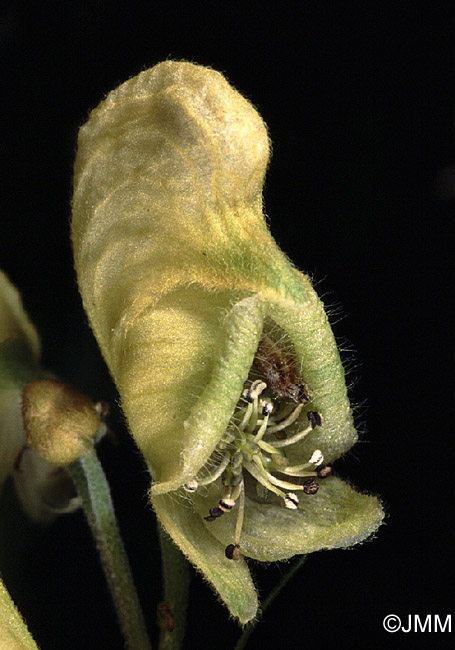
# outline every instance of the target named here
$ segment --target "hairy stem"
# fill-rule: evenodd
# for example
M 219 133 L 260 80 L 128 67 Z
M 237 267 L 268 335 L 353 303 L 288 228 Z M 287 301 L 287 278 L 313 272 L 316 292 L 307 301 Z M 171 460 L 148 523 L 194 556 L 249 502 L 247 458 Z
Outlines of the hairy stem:
M 145 623 L 133 581 L 128 560 L 117 525 L 109 487 L 102 467 L 94 451 L 76 460 L 67 467 L 74 482 L 97 546 L 102 564 L 117 613 L 126 645 L 129 650 L 151 650 L 151 645 L 147 633 Z
M 188 562 L 163 529 L 158 524 L 162 556 L 164 591 L 164 601 L 158 605 L 158 621 L 161 628 L 159 650 L 177 650 L 181 648 L 185 632 L 186 614 L 188 600 L 189 580 L 189 569 Z

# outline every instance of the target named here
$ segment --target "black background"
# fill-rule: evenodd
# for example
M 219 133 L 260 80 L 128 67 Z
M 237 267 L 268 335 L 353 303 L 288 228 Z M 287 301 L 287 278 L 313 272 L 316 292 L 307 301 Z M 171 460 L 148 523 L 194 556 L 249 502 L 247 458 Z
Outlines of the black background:
M 356 448 L 337 464 L 337 471 L 360 488 L 382 495 L 389 516 L 374 540 L 352 550 L 314 554 L 264 617 L 248 647 L 326 648 L 449 647 L 449 633 L 385 633 L 381 622 L 386 615 L 452 614 L 453 524 L 451 466 L 453 428 L 452 367 L 449 320 L 455 179 L 446 169 L 455 162 L 455 11 L 451 2 L 429 4 L 357 2 L 256 3 L 252 2 L 30 2 L 12 0 L 1 3 L 0 44 L 1 76 L 0 265 L 23 294 L 25 306 L 42 335 L 45 366 L 97 397 L 112 403 L 119 444 L 101 446 L 125 540 L 152 635 L 156 636 L 155 609 L 161 595 L 155 520 L 146 502 L 147 476 L 139 455 L 122 428 L 115 392 L 84 317 L 73 273 L 69 232 L 71 180 L 77 129 L 105 94 L 127 78 L 166 58 L 186 59 L 217 68 L 259 108 L 270 129 L 274 151 L 265 191 L 266 208 L 275 238 L 299 268 L 311 274 L 332 313 L 335 332 L 345 353 L 362 436 Z M 0 515 L 0 571 L 43 650 L 117 648 L 123 647 L 90 536 L 81 514 L 63 517 L 45 531 L 25 522 L 10 490 L 5 490 Z M 198 575 L 193 577 L 186 648 L 232 648 L 239 631 Z M 263 595 L 286 569 L 286 564 L 251 567 Z

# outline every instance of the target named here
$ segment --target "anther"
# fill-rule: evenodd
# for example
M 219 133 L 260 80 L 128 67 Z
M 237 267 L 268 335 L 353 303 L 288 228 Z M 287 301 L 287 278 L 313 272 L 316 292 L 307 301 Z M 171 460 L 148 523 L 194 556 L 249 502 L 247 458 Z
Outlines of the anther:
M 306 494 L 311 495 L 315 494 L 319 489 L 319 484 L 313 479 L 307 479 L 303 484 L 303 490 Z
M 324 457 L 321 451 L 321 450 L 316 449 L 313 453 L 310 459 L 309 458 L 309 462 L 317 467 L 321 466 L 323 462 L 324 458 Z
M 210 515 L 206 517 L 204 517 L 205 520 L 209 522 L 213 521 L 217 518 L 224 514 L 224 511 L 219 507 L 211 507 L 209 511 Z
M 240 549 L 239 544 L 230 544 L 226 547 L 225 551 L 225 555 L 227 559 L 234 560 L 239 560 L 240 556 Z
M 262 415 L 265 417 L 271 414 L 273 410 L 273 403 L 270 401 L 265 401 L 261 404 L 262 408 Z
M 294 510 L 298 508 L 299 500 L 296 494 L 294 493 L 287 493 L 287 494 L 284 499 L 284 504 L 286 508 Z
M 248 389 L 242 393 L 243 397 L 250 403 L 254 402 L 254 400 L 258 398 L 261 393 L 267 388 L 267 384 L 260 380 L 255 380 L 251 385 L 249 389 Z
M 322 422 L 322 417 L 321 413 L 314 411 L 309 411 L 307 414 L 308 419 L 310 423 L 312 429 L 313 429 L 317 426 L 321 426 Z
M 317 474 L 319 478 L 325 478 L 331 475 L 332 473 L 332 468 L 331 466 L 322 464 L 317 469 Z
M 236 503 L 234 499 L 230 498 L 222 498 L 219 502 L 219 510 L 220 508 L 222 512 L 227 512 L 231 511 L 234 507 Z
M 283 430 L 292 424 L 296 421 L 300 413 L 303 408 L 303 404 L 300 404 L 283 420 L 276 425 L 268 428 L 268 433 L 276 433 Z
M 183 486 L 185 491 L 192 493 L 196 491 L 198 487 L 198 483 L 197 479 L 191 479 Z

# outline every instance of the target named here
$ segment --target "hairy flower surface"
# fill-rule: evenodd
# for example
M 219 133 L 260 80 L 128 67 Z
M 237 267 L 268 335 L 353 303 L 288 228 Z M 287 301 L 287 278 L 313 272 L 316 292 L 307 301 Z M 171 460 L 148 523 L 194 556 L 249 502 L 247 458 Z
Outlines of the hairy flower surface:
M 88 439 L 93 439 L 98 432 L 100 422 L 95 408 L 87 397 L 72 387 L 53 379 L 44 378 L 50 374 L 43 371 L 40 364 L 40 343 L 38 333 L 26 314 L 19 294 L 4 273 L 0 270 L 0 491 L 8 475 L 12 475 L 19 498 L 26 513 L 33 519 L 42 523 L 51 521 L 59 511 L 70 511 L 78 507 L 72 482 L 62 466 L 67 464 L 86 451 Z
M 253 106 L 226 82 L 220 73 L 191 63 L 166 61 L 122 84 L 96 108 L 80 131 L 75 169 L 72 232 L 76 270 L 84 307 L 119 392 L 131 433 L 149 465 L 152 477 L 151 499 L 160 521 L 187 557 L 200 569 L 241 623 L 253 618 L 257 609 L 256 594 L 244 556 L 270 562 L 325 548 L 349 547 L 367 537 L 379 527 L 383 514 L 377 498 L 358 493 L 331 474 L 330 464 L 351 448 L 357 439 L 339 354 L 321 301 L 306 276 L 295 269 L 273 240 L 262 214 L 262 187 L 270 153 L 266 126 Z

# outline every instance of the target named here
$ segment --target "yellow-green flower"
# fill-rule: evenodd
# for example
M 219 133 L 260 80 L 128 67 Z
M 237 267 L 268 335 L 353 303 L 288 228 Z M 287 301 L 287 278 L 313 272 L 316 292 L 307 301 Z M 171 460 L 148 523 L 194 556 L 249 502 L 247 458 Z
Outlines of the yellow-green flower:
M 308 278 L 296 270 L 271 237 L 262 213 L 262 188 L 269 155 L 267 128 L 256 110 L 217 71 L 184 62 L 167 61 L 147 70 L 110 93 L 81 128 L 75 170 L 72 231 L 76 269 L 85 309 L 119 392 L 132 435 L 144 455 L 152 474 L 151 500 L 161 523 L 184 553 L 214 586 L 234 616 L 246 623 L 257 611 L 256 594 L 244 556 L 268 562 L 325 548 L 349 547 L 367 537 L 378 528 L 384 514 L 376 497 L 359 494 L 330 473 L 327 466 L 351 448 L 357 439 L 339 355 L 324 309 Z
M 23 308 L 19 293 L 0 270 L 0 491 L 8 475 L 13 476 L 16 489 L 25 511 L 32 519 L 44 523 L 50 521 L 58 511 L 64 512 L 74 510 L 78 506 L 72 482 L 63 467 L 93 447 L 93 440 L 102 425 L 95 407 L 88 397 L 66 384 L 52 378 L 40 367 L 40 343 L 38 334 Z

